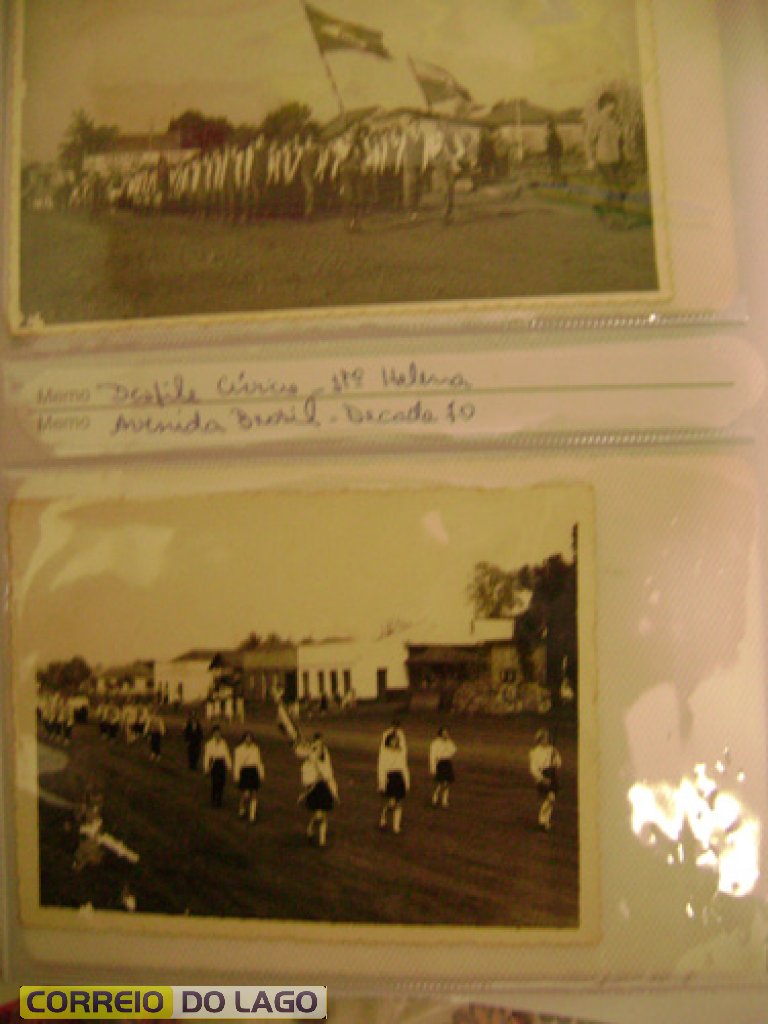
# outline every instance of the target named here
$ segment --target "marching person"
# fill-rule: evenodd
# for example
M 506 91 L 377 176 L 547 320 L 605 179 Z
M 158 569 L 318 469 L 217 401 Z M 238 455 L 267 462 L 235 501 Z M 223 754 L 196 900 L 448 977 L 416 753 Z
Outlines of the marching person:
M 133 724 L 133 735 L 135 739 L 139 739 L 146 734 L 146 724 L 150 716 L 150 712 L 147 711 L 145 705 L 139 705 L 136 709 L 136 718 Z
M 410 788 L 410 777 L 407 762 L 407 750 L 401 737 L 402 729 L 391 729 L 386 733 L 379 752 L 378 765 L 378 788 L 383 798 L 379 827 L 383 830 L 387 828 L 389 811 L 392 811 L 392 832 L 399 835 L 401 829 L 403 802 Z
M 110 708 L 108 716 L 109 730 L 109 739 L 112 743 L 118 739 L 122 717 L 121 707 L 116 702 L 112 702 Z
M 447 125 L 443 122 L 439 126 L 433 137 L 430 148 L 430 155 L 444 194 L 443 222 L 447 225 L 453 222 L 456 178 L 461 169 L 461 162 L 466 153 L 457 133 L 449 131 Z
M 307 828 L 307 836 L 310 841 L 317 835 L 318 846 L 324 847 L 327 841 L 328 815 L 339 801 L 338 790 L 333 771 L 330 754 L 321 734 L 317 732 L 309 746 L 299 744 L 296 749 L 298 756 L 303 757 L 301 776 L 303 792 L 300 798 L 311 815 Z
M 267 176 L 268 154 L 263 134 L 259 134 L 250 144 L 246 152 L 245 177 L 246 197 L 245 202 L 244 219 L 251 221 L 263 212 Z
M 187 749 L 188 766 L 190 771 L 196 771 L 198 767 L 202 750 L 203 742 L 203 729 L 196 712 L 191 712 L 188 718 L 183 731 L 183 736 Z
M 148 720 L 146 728 L 146 734 L 149 742 L 150 750 L 150 760 L 155 761 L 160 759 L 162 751 L 162 742 L 166 732 L 166 726 L 164 720 L 157 707 Z
M 135 741 L 138 737 L 134 728 L 137 720 L 137 707 L 129 701 L 125 706 L 122 713 L 122 725 L 125 742 L 130 745 Z
M 529 751 L 529 762 L 530 772 L 536 783 L 537 791 L 541 801 L 539 809 L 538 822 L 541 829 L 547 832 L 551 830 L 552 817 L 557 795 L 559 791 L 559 770 L 562 764 L 561 755 L 553 744 L 548 729 L 540 729 L 535 736 L 535 746 Z
M 150 715 L 146 706 L 142 704 L 138 706 L 136 713 L 136 717 L 133 728 L 136 738 L 145 736 L 147 733 Z
M 402 727 L 401 721 L 397 718 L 393 718 L 390 726 L 386 729 L 382 735 L 380 743 L 380 749 L 384 747 L 388 739 L 391 735 L 395 735 L 407 758 L 407 743 L 405 733 Z
M 364 202 L 364 188 L 363 171 L 366 155 L 364 142 L 365 138 L 365 129 L 359 126 L 351 136 L 348 148 L 340 163 L 341 193 L 344 207 L 348 221 L 348 230 L 355 231 L 360 230 L 360 224 Z
M 69 745 L 71 741 L 74 726 L 76 719 L 74 703 L 74 697 L 68 697 L 65 703 L 63 722 L 63 737 L 65 745 Z
M 243 818 L 247 817 L 250 824 L 255 822 L 258 805 L 258 792 L 265 777 L 265 772 L 259 748 L 255 741 L 253 732 L 247 731 L 244 735 L 242 741 L 235 749 L 234 760 L 233 777 L 241 793 L 238 817 Z
M 316 198 L 316 192 L 320 151 L 314 129 L 309 129 L 300 150 L 299 171 L 304 200 L 303 214 L 306 220 L 312 220 L 315 212 Z
M 435 738 L 431 742 L 429 752 L 429 762 L 430 774 L 433 778 L 435 783 L 432 798 L 432 806 L 441 806 L 446 810 L 449 805 L 449 790 L 455 779 L 453 759 L 457 751 L 457 747 L 449 735 L 447 728 L 440 727 Z
M 412 222 L 417 219 L 422 194 L 426 161 L 425 138 L 421 126 L 415 118 L 410 118 L 401 140 L 401 149 L 399 157 L 399 162 L 402 168 L 403 182 L 402 193 L 404 209 Z
M 96 716 L 99 724 L 99 732 L 101 740 L 107 740 L 109 737 L 109 720 L 108 720 L 110 705 L 106 702 L 104 702 L 99 705 Z
M 52 700 L 50 716 L 51 729 L 50 730 L 51 736 L 54 741 L 63 736 L 63 699 L 60 694 L 55 694 Z
M 227 770 L 232 771 L 232 759 L 228 745 L 223 737 L 219 725 L 214 725 L 211 735 L 205 746 L 204 755 L 204 770 L 211 776 L 211 805 L 215 808 L 221 808 L 223 801 L 223 794 Z

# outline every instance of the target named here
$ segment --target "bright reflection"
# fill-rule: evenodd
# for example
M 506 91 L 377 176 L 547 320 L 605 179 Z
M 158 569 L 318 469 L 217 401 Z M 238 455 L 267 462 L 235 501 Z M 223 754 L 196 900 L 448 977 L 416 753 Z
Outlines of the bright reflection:
M 709 775 L 705 763 L 694 765 L 693 778 L 684 777 L 676 787 L 664 782 L 655 784 L 637 783 L 630 788 L 628 796 L 632 809 L 631 826 L 636 836 L 647 845 L 655 845 L 661 835 L 675 845 L 675 852 L 667 854 L 667 863 L 671 865 L 684 862 L 686 843 L 694 842 L 694 849 L 689 851 L 698 867 L 718 872 L 718 891 L 731 896 L 746 896 L 754 889 L 759 877 L 759 857 L 760 831 L 759 822 L 749 815 L 737 795 L 719 788 L 718 782 Z M 715 768 L 719 775 L 725 775 L 728 756 L 727 750 L 723 759 L 717 762 Z M 743 772 L 736 774 L 738 782 L 743 782 Z

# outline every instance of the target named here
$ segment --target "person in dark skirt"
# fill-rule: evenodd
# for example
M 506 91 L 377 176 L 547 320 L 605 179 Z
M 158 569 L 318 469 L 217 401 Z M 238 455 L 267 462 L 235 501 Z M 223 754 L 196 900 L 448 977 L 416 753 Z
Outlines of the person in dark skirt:
M 108 718 L 109 732 L 109 738 L 110 742 L 114 742 L 118 739 L 122 715 L 120 707 L 115 703 L 111 703 L 109 706 Z
M 450 787 L 455 780 L 453 760 L 457 750 L 456 746 L 445 727 L 441 727 L 431 743 L 429 752 L 430 772 L 435 784 L 432 797 L 432 804 L 447 809 L 449 804 L 449 795 Z
M 190 771 L 196 771 L 198 767 L 202 750 L 203 742 L 203 729 L 196 713 L 192 712 L 188 718 L 183 731 L 183 736 L 187 749 L 188 766 Z
M 133 726 L 134 739 L 138 739 L 147 734 L 150 717 L 149 711 L 145 705 L 139 705 L 136 710 L 135 720 Z
M 150 760 L 157 761 L 160 759 L 162 752 L 162 743 L 166 730 L 165 721 L 157 708 L 147 721 L 146 729 L 146 733 L 150 749 Z
M 383 798 L 379 826 L 382 830 L 387 828 L 389 811 L 392 811 L 392 832 L 398 835 L 401 831 L 403 802 L 410 788 L 410 778 L 407 760 L 407 752 L 397 729 L 392 729 L 385 736 L 379 751 L 378 766 L 378 788 Z
M 213 727 L 211 735 L 205 746 L 204 757 L 204 771 L 210 775 L 211 781 L 211 805 L 216 808 L 221 808 L 223 801 L 223 794 L 227 771 L 232 771 L 232 760 L 229 748 L 221 733 L 219 725 Z
M 250 823 L 255 822 L 258 805 L 258 792 L 265 777 L 265 772 L 259 748 L 252 732 L 248 731 L 244 736 L 242 741 L 235 750 L 233 776 L 241 793 L 238 817 L 247 818 Z
M 339 801 L 338 789 L 333 772 L 330 754 L 320 733 L 316 733 L 310 745 L 300 744 L 296 747 L 296 754 L 303 759 L 301 770 L 301 778 L 303 789 L 301 799 L 310 815 L 307 831 L 307 836 L 311 843 L 316 835 L 318 846 L 325 847 L 327 840 L 329 814 Z

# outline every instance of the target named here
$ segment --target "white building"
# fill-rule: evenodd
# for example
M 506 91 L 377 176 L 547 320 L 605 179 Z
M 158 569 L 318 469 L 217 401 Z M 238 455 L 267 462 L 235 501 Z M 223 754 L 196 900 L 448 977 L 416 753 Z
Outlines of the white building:
M 117 136 L 105 151 L 86 155 L 83 161 L 83 169 L 87 172 L 97 173 L 107 177 L 114 175 L 123 176 L 134 172 L 143 167 L 155 167 L 162 157 L 172 167 L 187 159 L 197 151 L 182 148 L 180 132 L 169 133 L 125 134 Z
M 406 666 L 406 648 L 402 640 L 394 636 L 372 641 L 363 641 L 347 638 L 300 642 L 297 646 L 297 694 L 299 698 L 317 699 L 323 694 L 331 698 L 344 696 L 353 691 L 358 700 L 383 699 L 392 692 L 402 692 L 408 690 L 408 676 Z
M 191 650 L 170 661 L 156 661 L 155 666 L 155 679 L 157 692 L 165 695 L 170 702 L 192 703 L 206 699 L 213 685 L 214 677 L 219 674 L 210 667 L 218 652 L 211 650 Z

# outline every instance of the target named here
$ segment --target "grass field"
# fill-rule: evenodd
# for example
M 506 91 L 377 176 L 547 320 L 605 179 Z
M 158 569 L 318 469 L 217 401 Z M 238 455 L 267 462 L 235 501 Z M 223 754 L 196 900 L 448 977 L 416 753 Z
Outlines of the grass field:
M 170 720 L 162 761 L 150 763 L 146 744 L 104 743 L 93 724 L 78 726 L 62 771 L 63 753 L 41 743 L 41 777 L 40 825 L 41 903 L 48 906 L 118 908 L 121 884 L 129 881 L 141 912 L 329 921 L 575 927 L 579 918 L 576 744 L 572 726 L 562 728 L 557 741 L 563 756 L 562 786 L 552 833 L 538 831 L 536 792 L 528 775 L 527 753 L 537 723 L 536 719 L 452 718 L 449 724 L 459 750 L 450 810 L 433 809 L 426 753 L 439 719 L 431 713 L 413 713 L 405 718 L 412 783 L 400 836 L 377 829 L 380 799 L 376 791 L 376 761 L 380 732 L 389 720 L 385 709 L 364 710 L 322 722 L 340 790 L 341 805 L 333 812 L 327 848 L 311 847 L 305 835 L 307 813 L 299 803 L 299 762 L 270 720 L 254 723 L 267 774 L 256 825 L 237 819 L 237 792 L 229 779 L 222 810 L 210 808 L 208 777 L 188 770 L 179 721 Z M 104 787 L 104 828 L 141 854 L 135 867 L 107 853 L 102 864 L 76 873 L 71 866 L 77 840 L 72 814 L 60 801 L 78 802 L 89 779 Z M 243 727 L 226 730 L 230 741 L 239 737 Z
M 178 215 L 148 216 L 122 211 L 92 215 L 86 212 L 39 213 L 23 211 L 21 238 L 21 307 L 24 316 L 40 316 L 48 323 L 373 304 L 646 291 L 658 287 L 652 229 L 647 218 L 639 218 L 626 230 L 612 230 L 597 219 L 588 203 L 560 201 L 526 188 L 521 195 L 491 188 L 480 195 L 459 194 L 454 224 L 445 227 L 434 199 L 413 225 L 400 213 L 379 213 L 365 218 L 360 233 L 349 233 L 341 216 L 322 218 L 308 224 L 298 220 L 270 220 L 235 226 Z

